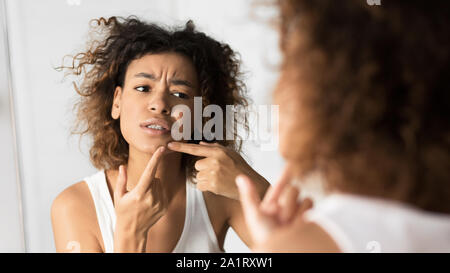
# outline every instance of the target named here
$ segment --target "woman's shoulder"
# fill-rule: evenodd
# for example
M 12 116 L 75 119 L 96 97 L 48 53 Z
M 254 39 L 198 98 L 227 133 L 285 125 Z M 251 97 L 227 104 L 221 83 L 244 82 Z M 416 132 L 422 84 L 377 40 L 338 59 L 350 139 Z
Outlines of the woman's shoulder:
M 55 244 L 58 251 L 64 251 L 70 242 L 83 242 L 83 249 L 92 252 L 102 251 L 102 245 L 99 239 L 101 235 L 98 226 L 94 202 L 90 194 L 89 188 L 85 180 L 83 180 L 73 184 L 62 191 L 54 200 L 51 207 L 51 218 L 53 230 L 55 238 Z
M 54 200 L 52 205 L 52 209 L 61 209 L 68 210 L 73 208 L 78 209 L 82 208 L 89 207 L 93 204 L 89 187 L 87 181 L 90 180 L 95 180 L 97 176 L 101 174 L 101 172 L 97 172 L 88 177 L 84 178 L 80 181 L 73 184 L 69 186 L 59 193 Z
M 306 221 L 301 216 L 297 216 L 298 218 L 294 219 L 291 223 L 284 226 L 284 227 L 273 230 L 267 240 L 258 244 L 254 245 L 253 250 L 255 252 L 275 252 L 314 253 L 322 252 L 329 253 L 335 253 L 342 252 L 334 238 L 325 230 L 319 225 L 315 223 Z
M 84 215 L 84 217 L 91 215 L 93 204 L 88 186 L 84 180 L 82 180 L 73 184 L 65 189 L 60 193 L 56 197 L 53 201 L 51 209 L 52 218 L 57 217 L 71 217 L 79 215 Z

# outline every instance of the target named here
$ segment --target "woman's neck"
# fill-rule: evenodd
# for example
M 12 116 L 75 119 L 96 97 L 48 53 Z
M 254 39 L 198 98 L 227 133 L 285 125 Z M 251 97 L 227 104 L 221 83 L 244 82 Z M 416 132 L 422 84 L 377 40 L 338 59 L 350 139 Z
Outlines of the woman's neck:
M 176 193 L 184 187 L 186 179 L 185 172 L 182 168 L 181 162 L 182 154 L 175 152 L 171 152 L 166 150 L 166 154 L 164 154 L 159 163 L 155 174 L 155 178 L 159 179 L 165 187 L 168 199 L 172 200 Z M 142 174 L 153 154 L 145 153 L 132 149 L 130 145 L 130 150 L 127 168 L 127 190 L 129 191 L 137 185 Z

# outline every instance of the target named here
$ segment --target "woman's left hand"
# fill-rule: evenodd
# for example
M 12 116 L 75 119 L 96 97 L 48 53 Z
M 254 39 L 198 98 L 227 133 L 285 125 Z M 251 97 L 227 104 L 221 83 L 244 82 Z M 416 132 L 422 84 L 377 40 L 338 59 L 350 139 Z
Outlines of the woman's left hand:
M 295 186 L 291 185 L 291 176 L 289 168 L 286 168 L 280 178 L 280 180 L 269 188 L 262 201 L 256 192 L 253 181 L 248 177 L 241 175 L 237 177 L 236 182 L 238 184 L 241 197 L 241 202 L 247 227 L 251 231 L 251 235 L 253 244 L 252 250 L 256 252 L 298 252 L 302 245 L 298 243 L 299 234 L 302 233 L 301 228 L 304 224 L 303 213 L 313 207 L 313 203 L 310 198 L 306 198 L 299 202 L 299 189 Z
M 196 177 L 197 181 L 197 188 L 202 191 L 209 191 L 219 195 L 234 199 L 239 200 L 239 193 L 235 181 L 236 177 L 241 173 L 251 178 L 254 183 L 256 190 L 260 197 L 264 196 L 266 190 L 270 185 L 264 178 L 251 168 L 243 158 L 235 151 L 225 147 L 217 143 L 212 143 L 200 142 L 200 144 L 191 144 L 179 142 L 172 142 L 167 145 L 170 150 L 189 154 L 197 156 L 204 157 L 195 163 L 195 168 L 198 172 Z

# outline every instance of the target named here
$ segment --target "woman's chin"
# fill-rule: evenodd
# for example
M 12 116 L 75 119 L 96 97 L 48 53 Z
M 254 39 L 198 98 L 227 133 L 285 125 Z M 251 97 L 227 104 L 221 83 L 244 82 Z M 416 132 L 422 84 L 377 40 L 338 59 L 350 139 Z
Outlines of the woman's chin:
M 145 146 L 140 149 L 142 152 L 147 153 L 151 153 L 151 154 L 155 152 L 158 148 L 162 146 L 167 147 L 167 144 L 172 140 L 163 140 L 159 141 L 154 141 L 156 142 L 146 144 Z M 167 148 L 166 150 L 168 150 Z

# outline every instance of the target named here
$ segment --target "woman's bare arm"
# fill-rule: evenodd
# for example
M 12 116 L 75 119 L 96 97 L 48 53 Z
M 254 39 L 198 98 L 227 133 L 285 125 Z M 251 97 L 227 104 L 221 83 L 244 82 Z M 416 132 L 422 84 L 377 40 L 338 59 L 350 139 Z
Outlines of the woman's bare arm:
M 254 246 L 251 234 L 246 225 L 240 201 L 231 199 L 228 199 L 225 207 L 227 208 L 228 222 L 229 226 L 233 228 L 233 229 L 240 238 L 251 250 Z
M 226 208 L 226 213 L 228 217 L 228 225 L 233 228 L 233 229 L 244 243 L 251 249 L 254 245 L 250 231 L 247 227 L 240 200 L 236 200 L 227 198 L 223 198 L 224 202 L 227 203 L 222 207 Z M 261 185 L 257 190 L 260 197 L 262 199 L 268 189 L 270 184 L 267 181 L 267 184 L 261 183 L 259 184 Z
M 53 202 L 51 209 L 51 215 L 56 251 L 59 252 L 103 252 L 101 245 L 95 234 L 95 230 L 99 230 L 98 226 L 95 209 L 88 187 L 85 182 L 80 182 L 71 186 L 58 195 Z

